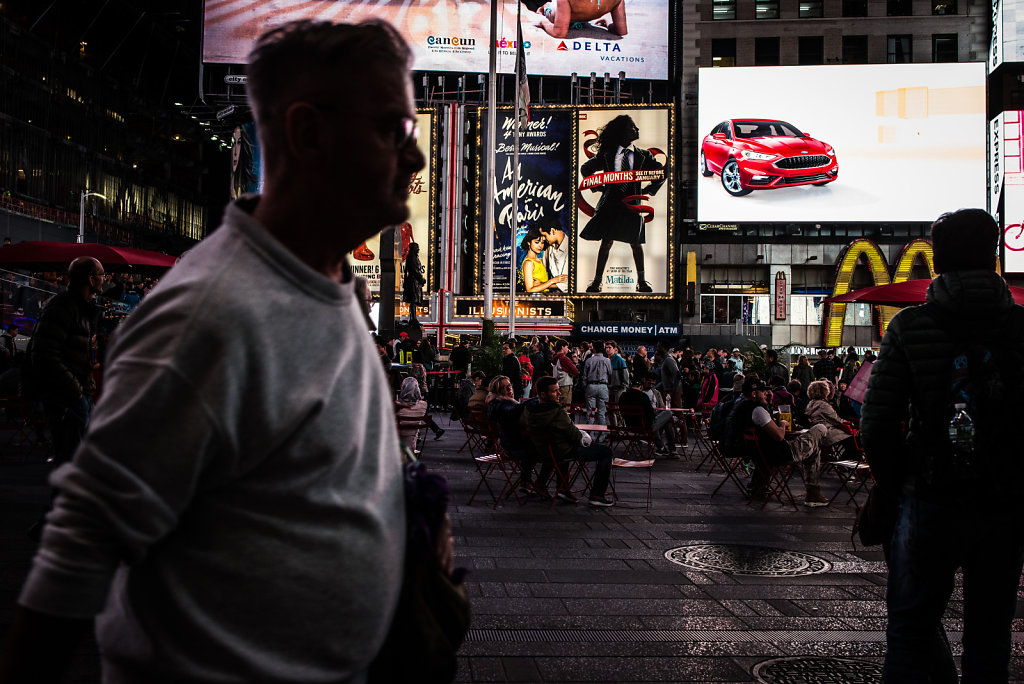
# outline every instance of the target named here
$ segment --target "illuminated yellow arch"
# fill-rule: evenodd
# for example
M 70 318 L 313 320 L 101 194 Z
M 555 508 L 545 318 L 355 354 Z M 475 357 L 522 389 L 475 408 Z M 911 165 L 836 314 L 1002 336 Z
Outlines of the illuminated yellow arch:
M 928 268 L 929 276 L 933 280 L 937 275 L 934 265 L 932 244 L 928 241 L 923 239 L 918 239 L 909 243 L 901 250 L 892 279 L 893 283 L 905 282 L 909 280 L 914 263 L 919 256 Z M 880 318 L 880 334 L 884 335 L 892 318 L 900 309 L 899 307 L 885 306 L 879 306 Z
M 850 292 L 853 275 L 857 264 L 861 257 L 865 258 L 876 285 L 889 284 L 888 265 L 884 256 L 878 246 L 873 241 L 861 238 L 849 244 L 839 260 L 832 295 L 834 297 Z M 846 303 L 834 303 L 829 306 L 824 323 L 825 334 L 824 347 L 841 347 L 846 307 Z

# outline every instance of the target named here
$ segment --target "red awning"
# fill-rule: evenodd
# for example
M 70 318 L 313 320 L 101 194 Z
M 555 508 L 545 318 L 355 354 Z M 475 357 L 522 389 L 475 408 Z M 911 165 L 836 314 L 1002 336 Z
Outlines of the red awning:
M 884 285 L 879 285 L 860 289 L 841 295 L 826 299 L 830 303 L 845 303 L 856 302 L 903 307 L 924 303 L 928 287 L 932 281 L 928 279 L 919 279 Z M 1024 289 L 1010 286 L 1011 293 L 1016 303 L 1024 305 Z
M 0 247 L 0 265 L 12 267 L 31 268 L 35 270 L 66 270 L 71 261 L 82 256 L 93 257 L 101 261 L 106 271 L 120 271 L 154 269 L 168 269 L 176 263 L 177 257 L 151 251 L 126 247 L 88 243 L 82 244 L 74 243 L 39 241 L 28 241 Z

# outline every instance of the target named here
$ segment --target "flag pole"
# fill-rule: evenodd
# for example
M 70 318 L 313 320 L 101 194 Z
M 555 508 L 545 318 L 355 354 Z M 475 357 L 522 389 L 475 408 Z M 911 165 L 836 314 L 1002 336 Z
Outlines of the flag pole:
M 496 107 L 496 66 L 497 18 L 497 3 L 503 0 L 490 0 L 489 65 L 488 90 L 488 118 L 484 144 L 486 152 L 485 201 L 485 217 L 483 229 L 485 234 L 484 247 L 484 310 L 483 317 L 485 321 L 492 319 L 493 305 L 494 239 L 495 231 L 494 209 L 495 173 L 496 156 L 495 151 L 496 127 L 497 116 Z
M 521 90 L 520 85 L 522 56 L 524 52 L 520 18 L 521 6 L 521 0 L 517 0 L 516 18 L 517 28 L 517 35 L 515 69 L 514 107 L 513 114 L 514 135 L 513 164 L 515 171 L 513 177 L 511 255 L 509 311 L 509 333 L 510 337 L 514 336 L 515 328 L 515 309 L 517 277 L 516 273 L 519 226 L 519 198 L 518 193 L 520 169 L 520 124 Z

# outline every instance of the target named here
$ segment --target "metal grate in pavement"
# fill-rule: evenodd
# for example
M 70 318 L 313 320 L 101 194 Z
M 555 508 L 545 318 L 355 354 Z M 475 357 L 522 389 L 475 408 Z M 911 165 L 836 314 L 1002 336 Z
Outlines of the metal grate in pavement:
M 579 630 L 569 629 L 547 630 L 521 629 L 470 629 L 466 641 L 471 642 L 536 643 L 624 643 L 657 642 L 814 642 L 840 643 L 845 642 L 885 642 L 884 631 L 735 630 Z M 949 633 L 950 639 L 959 638 L 959 634 Z
M 831 564 L 821 558 L 797 551 L 752 545 L 726 544 L 698 544 L 669 549 L 664 556 L 673 563 L 696 570 L 709 571 L 717 571 L 735 575 L 781 577 L 790 577 L 825 573 L 832 569 Z
M 466 638 L 466 642 L 479 643 L 630 643 L 653 642 L 746 642 L 769 643 L 775 642 L 860 643 L 885 642 L 885 631 L 842 631 L 790 630 L 593 630 L 571 629 L 470 629 Z M 960 643 L 962 633 L 950 631 L 946 633 L 951 642 Z M 1012 642 L 1024 643 L 1024 632 L 1012 632 Z

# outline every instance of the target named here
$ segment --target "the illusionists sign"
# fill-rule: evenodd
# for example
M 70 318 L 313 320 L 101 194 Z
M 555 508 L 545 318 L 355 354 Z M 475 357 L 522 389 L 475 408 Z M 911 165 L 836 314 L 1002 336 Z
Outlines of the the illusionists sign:
M 518 319 L 542 318 L 566 318 L 566 305 L 564 299 L 556 298 L 528 298 L 521 300 L 517 300 L 515 310 Z M 469 318 L 477 320 L 483 317 L 485 308 L 484 298 L 466 297 L 455 297 L 454 302 L 454 308 L 453 313 L 455 318 Z M 506 319 L 509 314 L 509 304 L 507 300 L 493 300 L 491 318 L 498 319 Z

